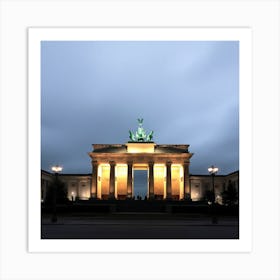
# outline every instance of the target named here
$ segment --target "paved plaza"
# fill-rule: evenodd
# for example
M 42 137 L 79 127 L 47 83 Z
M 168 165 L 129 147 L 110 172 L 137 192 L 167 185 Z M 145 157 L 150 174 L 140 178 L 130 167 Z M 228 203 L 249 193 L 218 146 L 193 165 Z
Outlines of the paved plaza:
M 160 213 L 156 214 L 142 213 L 119 213 L 114 215 L 78 216 L 59 216 L 56 223 L 51 223 L 51 216 L 45 215 L 42 219 L 41 238 L 48 239 L 237 239 L 239 235 L 238 217 L 227 217 L 219 216 L 214 224 L 211 216 L 191 215 L 171 215 Z

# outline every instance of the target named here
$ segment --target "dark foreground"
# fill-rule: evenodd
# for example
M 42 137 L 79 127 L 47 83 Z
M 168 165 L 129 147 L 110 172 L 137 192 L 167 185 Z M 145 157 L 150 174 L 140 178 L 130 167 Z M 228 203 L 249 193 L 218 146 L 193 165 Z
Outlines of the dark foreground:
M 41 238 L 44 239 L 239 239 L 239 220 L 238 207 L 232 208 L 219 206 L 212 208 L 207 205 L 184 202 L 146 201 L 120 201 L 110 202 L 99 201 L 89 202 L 75 202 L 71 204 L 57 207 L 56 210 L 57 222 L 52 222 L 53 207 L 42 208 Z
M 211 217 L 192 217 L 184 215 L 179 217 L 165 214 L 146 214 L 119 214 L 112 216 L 80 217 L 58 217 L 57 223 L 51 223 L 51 216 L 45 216 L 42 220 L 41 237 L 44 239 L 238 239 L 239 233 L 238 219 L 233 217 L 219 217 L 214 225 Z

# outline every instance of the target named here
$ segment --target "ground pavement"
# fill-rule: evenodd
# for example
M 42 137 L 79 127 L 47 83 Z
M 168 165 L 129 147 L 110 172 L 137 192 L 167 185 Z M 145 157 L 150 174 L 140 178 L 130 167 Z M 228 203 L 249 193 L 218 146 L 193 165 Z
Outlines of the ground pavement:
M 102 215 L 58 215 L 58 219 L 56 223 L 51 222 L 51 215 L 45 215 L 42 217 L 41 236 L 42 239 L 237 239 L 239 236 L 239 227 L 238 218 L 233 216 L 220 216 L 214 221 L 212 216 L 204 215 L 171 215 L 164 213 L 116 213 L 118 214 Z

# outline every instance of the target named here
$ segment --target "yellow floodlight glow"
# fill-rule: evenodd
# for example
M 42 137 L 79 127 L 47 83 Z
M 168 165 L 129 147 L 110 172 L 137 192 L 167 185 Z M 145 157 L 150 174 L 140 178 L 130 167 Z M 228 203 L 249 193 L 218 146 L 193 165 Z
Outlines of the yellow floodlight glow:
M 165 180 L 166 174 L 166 168 L 164 164 L 155 164 L 154 167 L 154 193 L 158 195 L 162 195 L 164 199 L 166 196 L 166 184 Z
M 136 163 L 133 165 L 133 169 L 136 170 L 147 170 L 148 169 L 148 165 L 146 164 L 142 164 Z
M 155 145 L 154 143 L 128 143 L 126 144 L 127 148 L 127 152 L 130 153 L 154 153 Z
M 127 192 L 127 178 L 128 168 L 126 164 L 117 164 L 116 167 L 116 172 L 115 174 L 116 178 L 115 193 L 117 199 L 118 195 L 125 196 L 126 196 Z

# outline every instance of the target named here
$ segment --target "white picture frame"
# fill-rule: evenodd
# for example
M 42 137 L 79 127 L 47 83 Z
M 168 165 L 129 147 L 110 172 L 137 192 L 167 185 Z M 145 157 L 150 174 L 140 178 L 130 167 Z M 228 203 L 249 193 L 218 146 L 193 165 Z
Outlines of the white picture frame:
M 251 77 L 251 28 L 167 28 L 163 27 L 135 28 L 103 28 L 29 28 L 28 33 L 29 41 L 28 45 L 29 51 L 29 147 L 29 219 L 29 231 L 28 243 L 30 252 L 160 252 L 250 252 L 252 240 L 251 227 L 252 215 L 251 211 L 252 161 L 251 148 L 252 137 L 251 126 L 251 106 L 252 102 Z M 68 240 L 41 239 L 41 233 L 40 200 L 36 199 L 40 196 L 40 191 L 37 187 L 41 181 L 40 172 L 40 152 L 41 134 L 40 111 L 41 105 L 39 93 L 41 89 L 41 41 L 133 41 L 239 41 L 239 96 L 240 104 L 239 108 L 240 114 L 240 153 L 239 157 L 240 165 L 239 191 L 240 195 L 239 235 L 238 239 L 208 239 L 203 240 L 189 239 L 177 240 L 173 239 L 147 240 L 122 240 L 92 239 L 88 240 L 72 239 Z
M 1 10 L 1 165 L 0 243 L 1 251 L 0 265 L 0 279 L 119 279 L 269 279 L 279 279 L 279 173 L 279 33 L 279 1 L 273 1 L 188 1 L 168 1 L 138 2 L 82 1 L 8 1 L 2 0 L 0 4 Z M 28 133 L 27 116 L 28 112 L 27 99 L 27 29 L 31 27 L 109 27 L 114 25 L 132 28 L 136 26 L 155 27 L 229 27 L 244 27 L 252 29 L 252 65 L 253 111 L 251 152 L 253 188 L 252 193 L 252 240 L 249 252 L 237 253 L 160 253 L 71 253 L 29 253 L 28 248 L 28 184 L 27 177 L 28 150 L 27 145 Z

